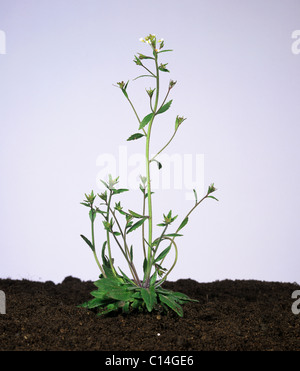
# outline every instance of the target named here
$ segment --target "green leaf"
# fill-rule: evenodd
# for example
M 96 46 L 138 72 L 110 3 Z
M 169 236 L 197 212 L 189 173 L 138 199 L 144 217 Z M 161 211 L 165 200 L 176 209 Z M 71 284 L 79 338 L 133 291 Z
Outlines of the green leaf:
M 119 308 L 120 304 L 119 302 L 115 302 L 117 303 L 112 303 L 107 305 L 103 311 L 102 311 L 97 315 L 103 315 L 113 311 L 115 311 Z
M 143 272 L 146 273 L 147 269 L 147 264 L 148 266 L 147 262 L 147 258 L 145 258 L 143 264 Z
M 159 171 L 162 167 L 162 164 L 157 160 L 156 159 L 152 159 L 152 161 L 156 162 L 158 166 Z
M 142 215 L 132 211 L 133 210 L 128 210 L 131 215 L 136 218 L 145 218 L 145 215 Z
M 155 283 L 157 279 L 157 271 L 155 271 L 150 280 L 150 284 L 149 282 L 150 287 L 155 284 Z
M 80 307 L 84 307 L 90 309 L 95 308 L 102 305 L 103 303 L 102 299 L 96 298 L 95 298 L 91 299 L 91 300 L 80 305 Z
M 169 246 L 164 250 L 162 251 L 158 257 L 154 260 L 154 264 L 165 258 L 165 257 L 169 252 L 171 248 L 171 245 Z
M 208 196 L 206 197 L 211 198 L 217 201 L 219 201 L 216 197 L 212 196 Z
M 160 301 L 168 306 L 173 310 L 181 317 L 183 317 L 183 311 L 182 307 L 169 297 L 166 296 L 161 294 L 158 294 Z
M 128 99 L 128 95 L 126 91 L 123 89 L 122 90 L 122 91 L 126 98 Z
M 93 209 L 91 209 L 89 213 L 89 215 L 91 222 L 95 222 L 94 221 L 96 217 L 96 211 Z
M 159 114 L 163 113 L 169 109 L 172 103 L 172 100 L 170 100 L 170 101 L 163 105 L 157 112 L 157 114 Z
M 136 223 L 131 226 L 127 232 L 128 233 L 129 233 L 141 226 L 145 221 L 148 218 L 145 218 L 141 219 Z
M 164 268 L 158 264 L 156 262 L 155 267 L 155 268 L 159 276 L 162 277 L 162 276 L 167 270 L 168 269 Z
M 109 261 L 107 259 L 107 263 L 104 265 L 103 266 L 104 271 L 107 278 L 111 278 L 114 279 L 115 277 L 114 273 L 111 268 Z M 112 257 L 112 265 L 114 260 Z
M 149 56 L 143 55 L 145 54 L 138 53 L 139 55 L 140 60 L 147 59 L 152 59 L 153 61 L 154 58 Z
M 140 307 L 142 303 L 142 301 L 137 299 L 134 299 L 131 305 L 132 309 L 136 309 Z
M 130 251 L 130 259 L 132 263 L 133 260 L 133 247 L 131 244 Z
M 174 300 L 178 301 L 178 300 L 183 304 L 185 302 L 198 302 L 198 300 L 192 299 L 185 294 L 178 292 L 172 292 L 171 295 Z
M 154 287 L 149 287 L 148 289 L 142 288 L 141 289 L 141 294 L 144 301 L 146 305 L 148 311 L 151 312 L 156 303 L 157 303 L 156 294 Z
M 183 228 L 185 227 L 185 226 L 188 222 L 188 217 L 186 217 L 180 225 L 178 229 L 177 228 L 177 232 Z
M 151 113 L 146 116 L 144 118 L 141 122 L 139 128 L 139 130 L 143 128 L 150 122 L 153 117 L 153 113 Z
M 115 288 L 116 286 L 121 285 L 121 281 L 120 281 L 114 277 L 109 277 L 111 278 L 102 278 L 94 282 L 94 285 L 100 290 L 104 292 L 106 292 L 110 290 Z
M 166 234 L 162 237 L 166 237 L 164 236 L 169 237 L 175 237 L 184 236 L 181 234 L 176 233 L 172 233 L 170 234 Z
M 158 68 L 160 71 L 165 72 L 170 72 L 166 67 L 167 64 L 162 65 L 162 63 Z
M 129 141 L 136 140 L 141 138 L 145 136 L 144 134 L 140 133 L 136 133 L 132 135 L 126 140 Z
M 92 243 L 90 243 L 92 242 L 88 240 L 84 235 L 80 235 L 82 238 L 89 246 L 92 250 L 93 251 L 94 251 L 94 247 Z
M 97 207 L 95 211 L 97 212 L 95 213 L 99 213 L 106 217 L 107 213 L 106 211 L 103 211 L 98 208 Z
M 148 196 L 148 191 L 145 195 L 145 198 L 149 197 Z M 151 194 L 154 194 L 154 192 L 151 192 Z
M 90 204 L 85 202 L 81 202 L 80 204 L 86 206 L 87 207 L 91 207 L 91 205 Z
M 162 50 L 158 52 L 157 53 L 157 54 L 165 52 L 170 52 L 174 50 Z
M 128 189 L 112 189 L 112 191 L 113 195 L 122 193 L 130 190 Z
M 100 179 L 100 180 L 104 185 L 105 187 L 109 189 L 109 185 L 104 181 Z
M 105 255 L 105 250 L 107 243 L 107 242 L 106 240 L 103 244 L 102 248 L 102 252 L 101 252 L 103 264 L 107 266 L 110 266 L 108 259 Z
M 198 198 L 197 193 L 195 189 L 193 189 L 194 194 L 195 198 L 195 202 L 197 203 L 198 202 Z
M 106 295 L 104 291 L 97 290 L 93 290 L 95 291 L 90 292 L 91 295 L 98 299 L 107 300 L 107 299 Z
M 129 311 L 130 302 L 125 302 L 122 306 L 122 312 L 126 314 L 130 312 Z
M 126 286 L 117 286 L 115 287 L 110 289 L 106 294 L 107 296 L 116 300 L 126 301 L 130 299 L 131 295 L 131 292 L 126 289 Z
M 131 285 L 135 286 L 134 282 L 130 279 L 129 278 L 119 267 L 119 269 L 123 277 L 124 281 L 126 281 L 128 283 L 133 284 Z

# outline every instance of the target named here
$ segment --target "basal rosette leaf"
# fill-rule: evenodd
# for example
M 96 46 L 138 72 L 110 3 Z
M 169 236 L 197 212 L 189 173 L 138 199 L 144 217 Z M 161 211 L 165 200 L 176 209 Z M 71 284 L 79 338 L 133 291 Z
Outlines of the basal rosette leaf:
M 148 288 L 141 288 L 141 295 L 146 305 L 148 311 L 151 312 L 157 302 L 156 293 L 154 287 L 150 287 Z

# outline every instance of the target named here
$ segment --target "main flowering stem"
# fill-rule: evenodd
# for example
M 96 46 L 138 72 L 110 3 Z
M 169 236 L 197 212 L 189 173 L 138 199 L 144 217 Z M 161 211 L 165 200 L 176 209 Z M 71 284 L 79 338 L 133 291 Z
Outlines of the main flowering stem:
M 155 103 L 153 109 L 153 116 L 148 126 L 148 129 L 146 141 L 146 164 L 147 186 L 148 212 L 149 219 L 148 220 L 148 246 L 147 263 L 147 267 L 145 279 L 145 285 L 147 288 L 151 273 L 151 268 L 152 252 L 151 248 L 152 244 L 152 235 L 153 223 L 152 206 L 151 187 L 150 164 L 150 140 L 152 125 L 154 120 L 158 105 L 159 95 L 159 73 L 157 53 L 155 50 L 154 52 L 156 71 L 156 94 Z

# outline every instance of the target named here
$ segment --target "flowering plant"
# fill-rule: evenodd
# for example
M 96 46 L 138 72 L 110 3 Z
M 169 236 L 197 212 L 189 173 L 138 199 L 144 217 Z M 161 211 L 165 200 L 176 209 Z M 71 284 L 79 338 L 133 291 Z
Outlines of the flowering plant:
M 183 235 L 178 233 L 185 227 L 193 210 L 205 199 L 210 198 L 217 200 L 212 194 L 216 190 L 213 183 L 208 188 L 207 194 L 199 201 L 196 190 L 194 190 L 195 204 L 182 220 L 177 228 L 171 233 L 167 232 L 178 217 L 172 215 L 172 210 L 163 215 L 163 221 L 158 224 L 162 229 L 160 235 L 154 238 L 153 231 L 152 198 L 150 168 L 151 163 L 156 162 L 160 170 L 163 166 L 156 158 L 169 144 L 173 139 L 182 123 L 186 120 L 183 116 L 176 115 L 174 133 L 164 147 L 154 156 L 150 159 L 150 138 L 155 119 L 170 108 L 172 101 L 167 99 L 177 81 L 170 80 L 166 95 L 160 104 L 160 72 L 168 73 L 167 63 L 158 63 L 161 53 L 173 51 L 164 48 L 164 39 L 157 40 L 155 35 L 151 34 L 139 40 L 150 45 L 152 53 L 151 57 L 140 53 L 134 57 L 135 64 L 146 70 L 146 74 L 138 76 L 137 78 L 148 77 L 154 78 L 156 83 L 155 88 L 146 90 L 150 103 L 151 112 L 141 120 L 134 106 L 131 101 L 127 89 L 129 84 L 123 81 L 117 83 L 133 110 L 139 124 L 138 131 L 129 137 L 128 141 L 144 139 L 146 150 L 146 176 L 140 176 L 143 203 L 142 212 L 138 212 L 130 210 L 124 211 L 120 201 L 117 201 L 113 207 L 112 200 L 115 196 L 127 191 L 129 189 L 117 188 L 118 178 L 114 179 L 109 174 L 108 181 L 102 181 L 106 188 L 105 192 L 97 195 L 102 201 L 99 206 L 94 205 L 97 196 L 93 192 L 85 195 L 85 200 L 81 203 L 89 209 L 89 215 L 91 223 L 91 242 L 85 235 L 80 235 L 91 249 L 97 264 L 101 273 L 99 279 L 94 283 L 97 289 L 90 293 L 94 298 L 80 306 L 88 308 L 97 308 L 100 315 L 119 310 L 124 313 L 128 313 L 133 310 L 146 310 L 150 312 L 154 309 L 174 310 L 179 316 L 183 316 L 183 310 L 181 305 L 189 301 L 195 301 L 184 294 L 164 289 L 162 285 L 176 265 L 178 257 L 178 248 L 174 240 Z M 129 244 L 128 238 L 133 231 L 141 230 L 141 247 L 144 255 L 143 274 L 141 279 L 134 264 L 133 253 L 133 246 Z M 97 214 L 101 216 L 104 229 L 106 233 L 106 239 L 102 246 L 100 263 L 96 251 L 94 227 Z M 113 240 L 121 251 L 128 265 L 132 277 L 128 277 L 120 268 L 116 269 L 112 253 L 112 244 Z M 172 248 L 175 250 L 175 260 L 170 268 L 164 267 L 163 263 Z M 154 63 L 155 71 L 151 71 L 145 64 L 146 60 Z M 161 251 L 162 242 L 167 242 L 168 246 Z M 149 225 L 146 239 L 145 224 Z M 123 224 L 119 219 L 123 217 Z

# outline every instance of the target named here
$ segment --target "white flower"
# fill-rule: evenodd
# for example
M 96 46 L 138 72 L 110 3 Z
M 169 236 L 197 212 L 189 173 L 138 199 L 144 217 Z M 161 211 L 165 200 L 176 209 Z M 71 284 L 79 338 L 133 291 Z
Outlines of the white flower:
M 145 42 L 144 38 L 140 38 L 139 41 L 144 42 Z
M 160 43 L 164 41 L 163 37 L 162 39 L 158 40 L 159 44 Z

